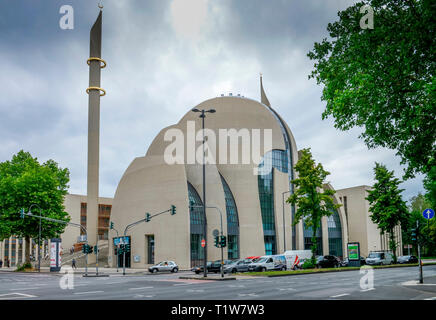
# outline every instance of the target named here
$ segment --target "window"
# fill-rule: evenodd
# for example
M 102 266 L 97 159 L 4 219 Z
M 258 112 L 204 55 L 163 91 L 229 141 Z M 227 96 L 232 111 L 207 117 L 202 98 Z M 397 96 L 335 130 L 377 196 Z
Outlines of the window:
M 332 215 L 327 218 L 328 232 L 329 254 L 336 256 L 341 257 L 343 256 L 342 235 L 342 230 L 340 218 L 338 212 L 335 210 Z
M 228 241 L 228 247 L 227 245 L 228 255 L 229 259 L 239 259 L 239 222 L 238 213 L 235 201 L 232 193 L 227 183 L 220 173 L 220 176 L 224 192 L 225 201 L 226 205 L 227 225 Z

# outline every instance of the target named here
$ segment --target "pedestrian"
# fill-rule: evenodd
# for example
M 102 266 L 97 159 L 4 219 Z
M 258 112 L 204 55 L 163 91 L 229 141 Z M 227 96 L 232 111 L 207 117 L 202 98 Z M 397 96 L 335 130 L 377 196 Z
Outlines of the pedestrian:
M 3 262 L 0 258 L 0 268 L 2 268 Z
M 8 269 L 10 267 L 10 263 L 8 258 L 6 261 L 6 265 Z
M 76 265 L 76 261 L 73 257 L 72 262 L 72 268 L 77 269 Z
M 71 249 L 71 254 L 74 254 L 75 250 L 74 244 Z

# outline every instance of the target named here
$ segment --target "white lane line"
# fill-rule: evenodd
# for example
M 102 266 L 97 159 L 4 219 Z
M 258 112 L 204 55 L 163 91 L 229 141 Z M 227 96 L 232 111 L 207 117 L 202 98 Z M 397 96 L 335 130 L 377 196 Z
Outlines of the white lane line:
M 436 300 L 436 297 L 430 297 L 432 298 L 427 298 L 423 300 Z
M 107 283 L 105 284 L 116 284 L 125 283 L 123 282 L 109 282 Z
M 283 291 L 296 291 L 296 289 L 292 288 L 278 288 L 278 290 Z
M 37 287 L 34 287 L 30 288 L 13 288 L 8 290 L 15 291 L 23 291 L 27 290 L 42 289 Z
M 129 288 L 129 290 L 138 290 L 146 289 L 150 289 L 154 288 L 151 286 L 147 286 L 149 287 L 143 287 Z
M 350 295 L 347 293 L 342 293 L 344 294 L 333 295 L 335 296 L 330 296 L 331 298 L 335 298 Z
M 175 284 L 172 286 L 178 286 L 191 285 L 191 283 L 183 283 L 179 284 Z
M 19 298 L 33 298 L 37 296 L 27 294 L 19 293 L 14 292 L 16 293 L 1 294 L 0 296 L 0 300 L 21 299 Z M 11 297 L 13 295 L 18 295 L 18 297 Z M 8 295 L 9 297 L 7 297 Z
M 375 290 L 375 288 L 368 288 L 370 289 L 360 290 L 360 292 L 365 292 Z
M 202 289 L 195 290 L 191 289 L 185 290 L 188 292 L 204 292 L 204 290 Z
M 91 294 L 98 293 L 102 293 L 105 291 L 92 291 L 88 292 L 81 292 L 73 293 L 77 295 L 84 294 Z
M 238 295 L 242 297 L 243 296 L 251 296 L 256 297 L 259 296 L 255 293 L 249 293 L 245 294 L 239 293 Z

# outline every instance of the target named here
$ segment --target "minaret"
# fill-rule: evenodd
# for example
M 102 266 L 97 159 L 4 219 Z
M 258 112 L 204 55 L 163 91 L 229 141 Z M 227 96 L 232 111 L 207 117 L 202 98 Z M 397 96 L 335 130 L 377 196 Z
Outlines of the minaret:
M 262 80 L 262 73 L 260 73 L 260 80 L 261 96 L 261 103 L 262 103 L 267 106 L 270 107 L 271 107 L 270 103 L 264 91 Z
M 92 246 L 97 244 L 98 240 L 98 217 L 99 179 L 99 142 L 100 120 L 100 97 L 106 94 L 105 90 L 100 87 L 101 73 L 101 68 L 106 67 L 106 62 L 101 59 L 102 23 L 102 6 L 100 6 L 100 12 L 90 32 L 90 57 L 87 61 L 89 68 L 89 86 L 86 90 L 89 96 L 88 121 L 88 156 L 87 179 L 87 211 L 86 226 L 88 234 L 88 243 Z M 90 258 L 93 259 L 94 255 L 90 255 Z

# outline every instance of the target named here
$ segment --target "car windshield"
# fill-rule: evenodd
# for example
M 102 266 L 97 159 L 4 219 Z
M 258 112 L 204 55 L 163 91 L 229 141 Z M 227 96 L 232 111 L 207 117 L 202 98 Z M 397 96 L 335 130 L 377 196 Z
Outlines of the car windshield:
M 369 258 L 380 258 L 381 254 L 382 253 L 370 253 L 368 257 Z
M 263 263 L 267 261 L 267 258 L 260 258 L 256 260 L 253 262 L 259 263 Z

